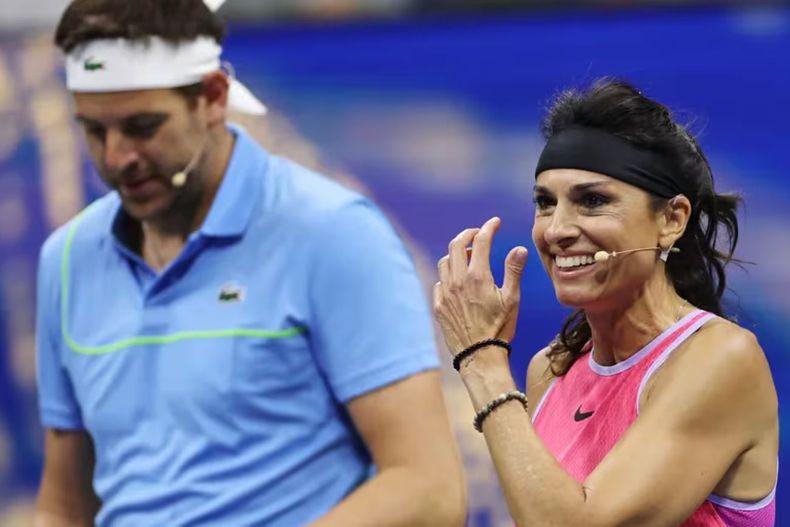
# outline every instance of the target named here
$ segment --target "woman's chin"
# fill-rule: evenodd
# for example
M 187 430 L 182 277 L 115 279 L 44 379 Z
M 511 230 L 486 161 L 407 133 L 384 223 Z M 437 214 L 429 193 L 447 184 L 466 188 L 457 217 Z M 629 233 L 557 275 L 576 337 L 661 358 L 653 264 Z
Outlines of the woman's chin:
M 593 295 L 588 291 L 575 291 L 564 289 L 555 289 L 555 296 L 560 304 L 566 307 L 577 309 L 585 309 L 594 305 L 600 300 L 597 296 Z

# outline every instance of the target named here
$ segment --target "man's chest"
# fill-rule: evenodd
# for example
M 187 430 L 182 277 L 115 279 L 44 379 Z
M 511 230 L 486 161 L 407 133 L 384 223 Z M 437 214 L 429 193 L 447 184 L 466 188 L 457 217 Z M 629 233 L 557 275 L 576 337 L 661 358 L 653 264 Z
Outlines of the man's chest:
M 229 424 L 238 408 L 259 411 L 268 394 L 285 392 L 300 376 L 316 374 L 309 341 L 305 296 L 293 274 L 281 274 L 283 264 L 272 258 L 268 267 L 231 254 L 216 262 L 210 253 L 151 283 L 141 282 L 129 265 L 107 266 L 103 272 L 89 276 L 77 274 L 70 282 L 62 312 L 64 366 L 68 371 L 88 429 L 121 432 L 144 421 L 167 419 L 184 428 L 200 430 L 218 423 Z

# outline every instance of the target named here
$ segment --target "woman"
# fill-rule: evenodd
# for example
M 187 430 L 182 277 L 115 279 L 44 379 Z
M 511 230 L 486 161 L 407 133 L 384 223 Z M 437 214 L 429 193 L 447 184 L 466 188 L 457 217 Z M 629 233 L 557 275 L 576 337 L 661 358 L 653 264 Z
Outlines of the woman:
M 623 82 L 601 81 L 584 93 L 568 92 L 557 98 L 543 126 L 547 142 L 536 171 L 534 245 L 562 304 L 576 308 L 555 340 L 531 360 L 527 375 L 527 397 L 516 391 L 508 363 L 509 343 L 514 335 L 519 302 L 519 282 L 528 251 L 521 246 L 508 254 L 503 288 L 496 287 L 489 268 L 490 246 L 500 220 L 494 217 L 478 229 L 465 229 L 450 243 L 449 254 L 439 261 L 440 280 L 434 288 L 434 310 L 477 413 L 475 425 L 484 433 L 511 511 L 518 525 L 597 526 L 695 526 L 760 527 L 773 525 L 778 445 L 777 398 L 766 359 L 754 335 L 724 318 L 720 302 L 725 286 L 724 266 L 731 260 L 737 239 L 736 196 L 715 194 L 709 166 L 696 141 L 673 120 L 668 110 Z M 726 240 L 724 253 L 716 247 Z

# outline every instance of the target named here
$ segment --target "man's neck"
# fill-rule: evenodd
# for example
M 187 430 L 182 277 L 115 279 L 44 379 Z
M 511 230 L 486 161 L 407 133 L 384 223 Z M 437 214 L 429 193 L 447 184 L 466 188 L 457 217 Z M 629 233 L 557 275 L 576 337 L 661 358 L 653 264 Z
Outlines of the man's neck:
M 161 270 L 177 257 L 183 248 L 190 234 L 199 229 L 208 215 L 230 161 L 236 137 L 224 127 L 207 141 L 207 157 L 203 169 L 205 176 L 195 196 L 174 208 L 172 212 L 155 220 L 141 222 L 142 241 L 141 246 L 141 254 L 148 263 L 157 270 Z

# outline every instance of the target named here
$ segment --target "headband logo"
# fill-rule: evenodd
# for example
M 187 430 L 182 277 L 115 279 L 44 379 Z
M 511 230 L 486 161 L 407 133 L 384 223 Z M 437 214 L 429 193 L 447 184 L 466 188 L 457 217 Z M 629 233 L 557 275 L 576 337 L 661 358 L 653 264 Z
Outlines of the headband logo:
M 200 81 L 205 75 L 221 70 L 221 47 L 214 37 L 203 35 L 193 39 L 175 44 L 157 36 L 149 36 L 144 47 L 136 39 L 113 38 L 95 38 L 66 54 L 66 83 L 69 90 L 74 92 L 107 93 L 185 86 Z M 230 88 L 227 102 L 229 109 L 254 115 L 263 115 L 267 109 L 246 87 L 233 77 L 229 77 Z
M 96 61 L 93 57 L 88 57 L 84 62 L 83 66 L 85 71 L 94 72 L 100 70 L 104 70 L 104 63 Z

